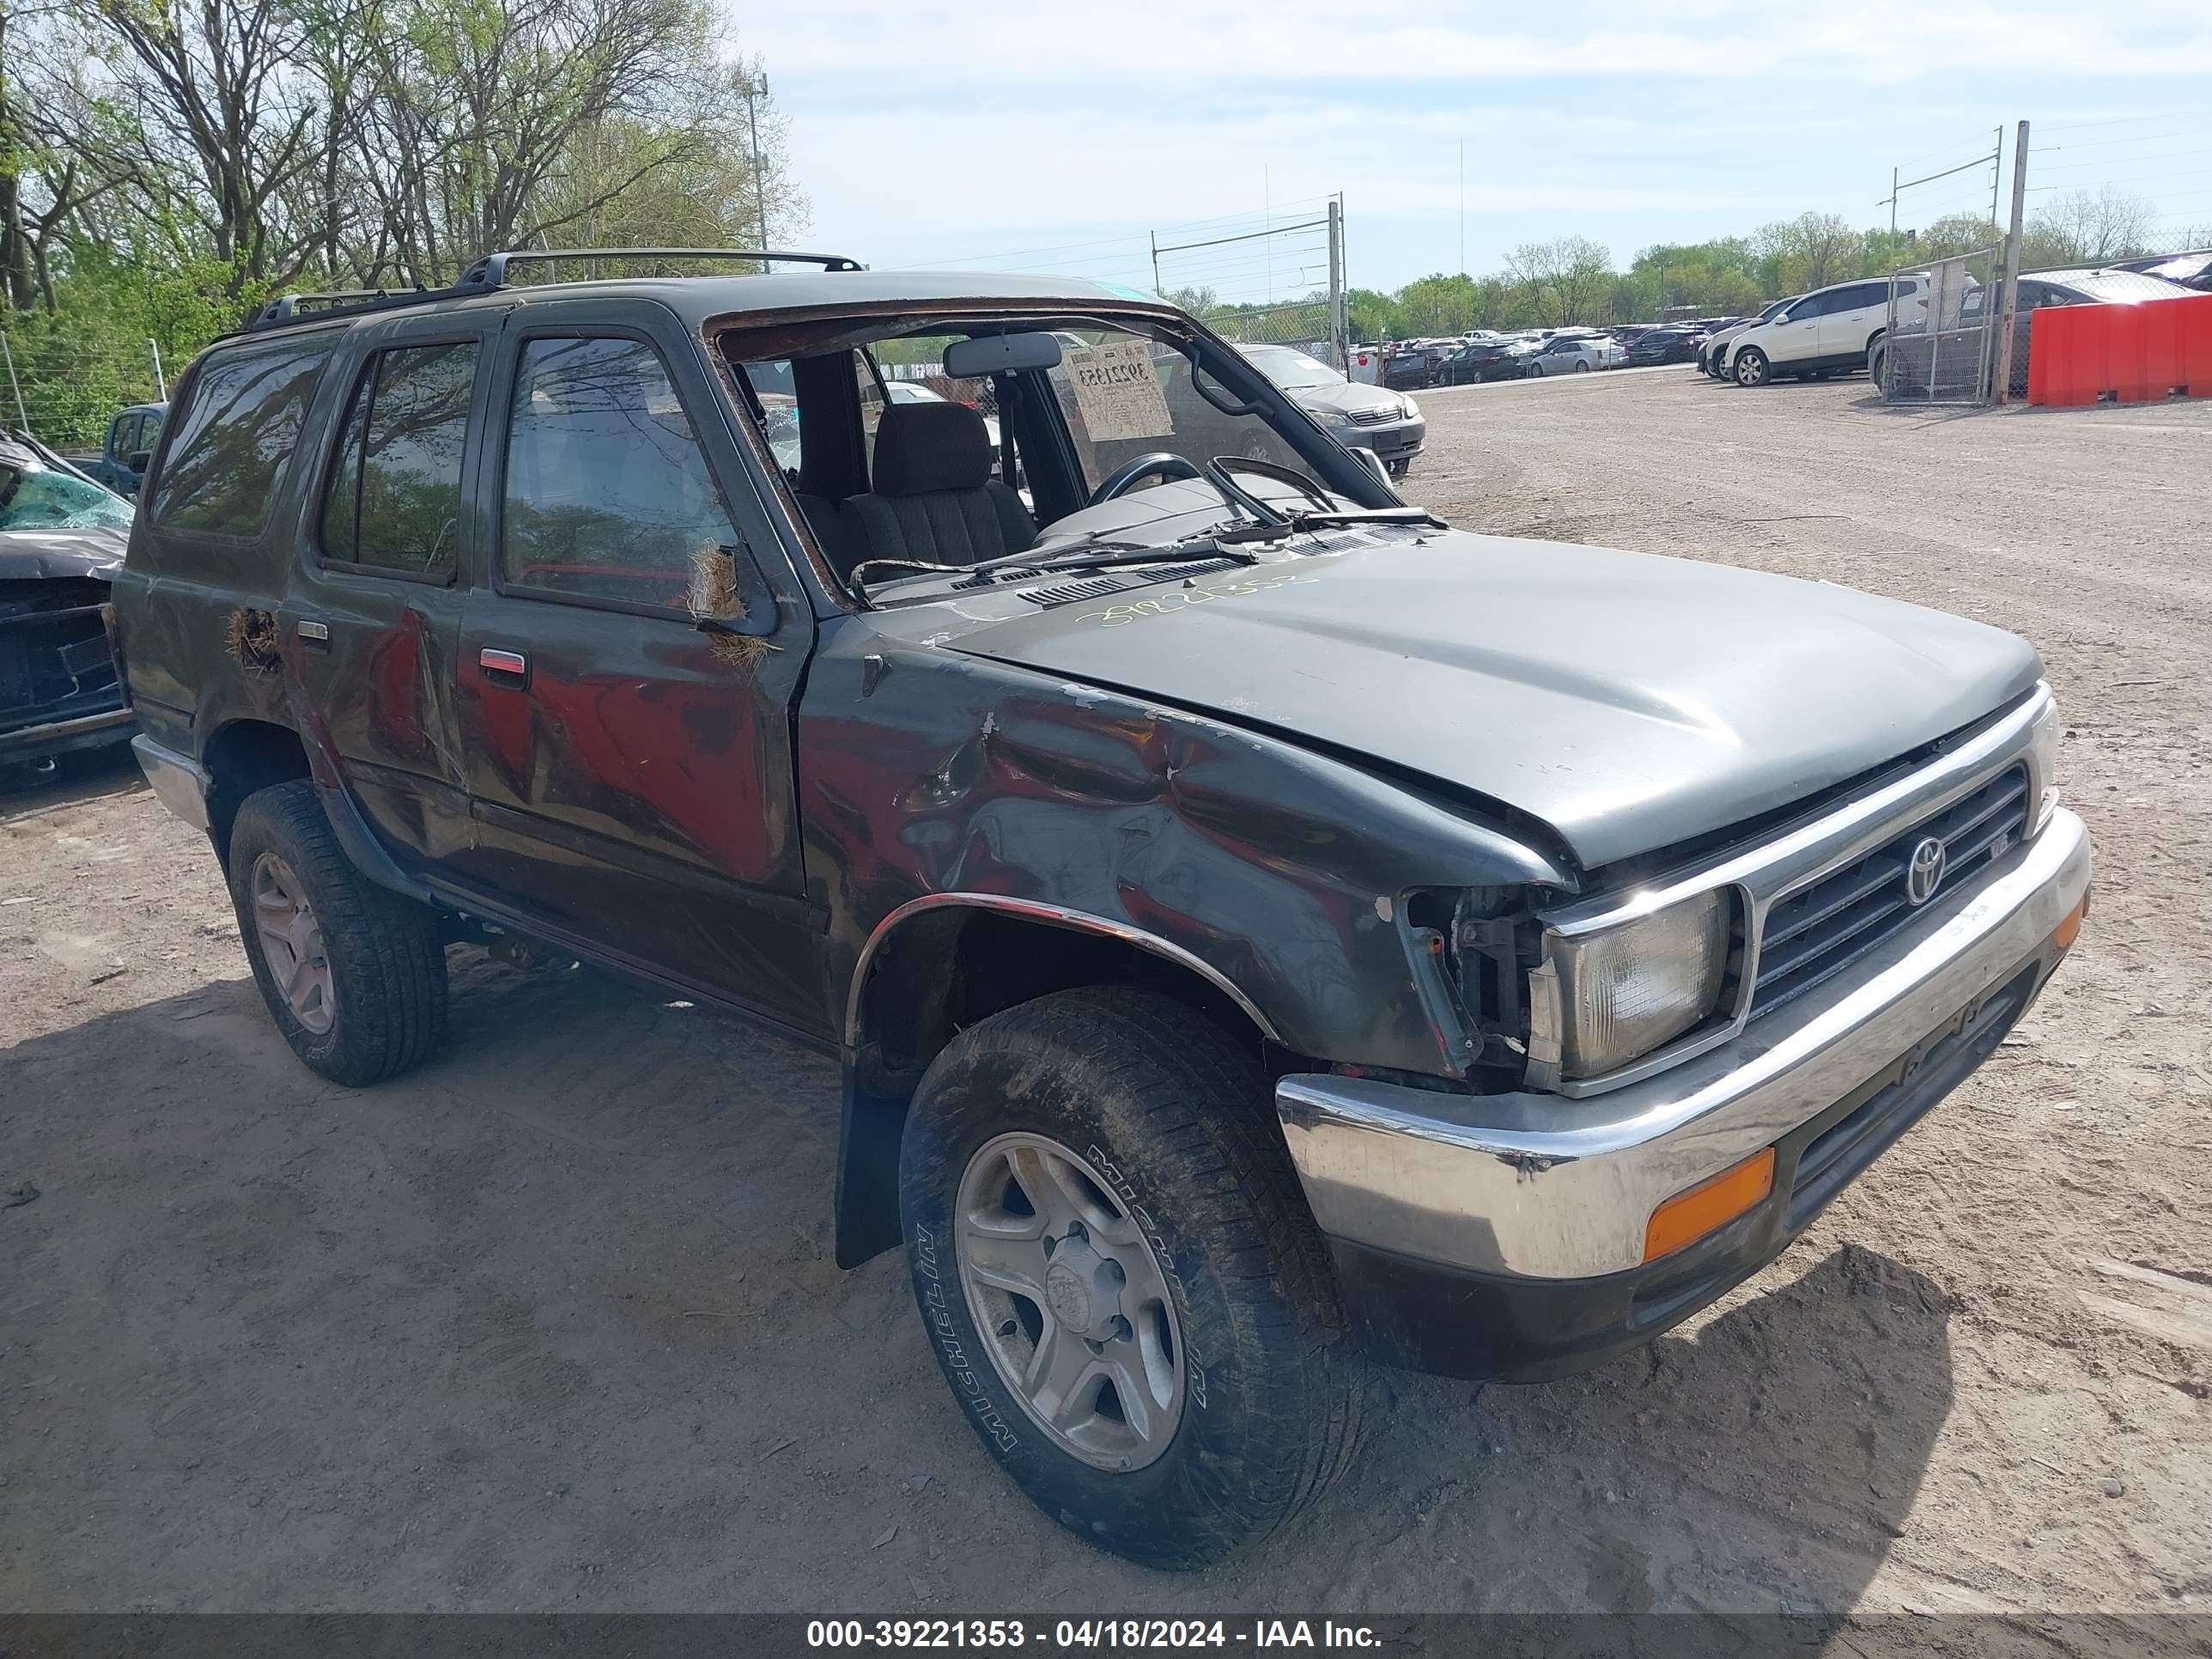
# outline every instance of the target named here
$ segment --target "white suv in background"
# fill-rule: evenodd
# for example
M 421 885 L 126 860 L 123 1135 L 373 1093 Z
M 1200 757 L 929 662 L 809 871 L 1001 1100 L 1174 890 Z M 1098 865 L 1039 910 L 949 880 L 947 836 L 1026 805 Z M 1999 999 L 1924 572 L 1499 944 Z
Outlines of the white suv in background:
M 1866 368 L 1869 348 L 1889 327 L 1892 278 L 1840 283 L 1806 294 L 1771 317 L 1745 328 L 1727 343 L 1723 376 L 1746 386 L 1763 386 L 1777 376 L 1824 378 L 1830 374 Z M 1895 277 L 1900 319 L 1917 326 L 1925 313 L 1928 276 L 1919 272 Z

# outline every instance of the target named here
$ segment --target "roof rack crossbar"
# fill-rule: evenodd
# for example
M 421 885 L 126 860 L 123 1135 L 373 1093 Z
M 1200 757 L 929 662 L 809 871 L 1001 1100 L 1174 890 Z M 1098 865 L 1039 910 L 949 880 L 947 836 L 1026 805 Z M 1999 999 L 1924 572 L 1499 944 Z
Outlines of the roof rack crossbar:
M 507 285 L 508 268 L 515 264 L 626 259 L 742 261 L 763 264 L 780 262 L 816 264 L 829 271 L 860 271 L 862 268 L 856 261 L 839 254 L 778 250 L 654 247 L 639 248 L 611 247 L 591 249 L 519 250 L 492 253 L 477 261 L 463 278 L 465 283 L 475 277 L 484 287 L 496 288 Z
M 310 318 L 331 320 L 388 309 L 491 292 L 508 286 L 508 269 L 516 264 L 623 259 L 744 261 L 761 264 L 779 262 L 818 264 L 828 271 L 860 271 L 863 267 L 845 255 L 772 250 L 620 247 L 568 250 L 512 250 L 489 254 L 473 263 L 453 286 L 437 289 L 356 289 L 283 295 L 263 307 L 246 325 L 248 332 L 290 325 Z

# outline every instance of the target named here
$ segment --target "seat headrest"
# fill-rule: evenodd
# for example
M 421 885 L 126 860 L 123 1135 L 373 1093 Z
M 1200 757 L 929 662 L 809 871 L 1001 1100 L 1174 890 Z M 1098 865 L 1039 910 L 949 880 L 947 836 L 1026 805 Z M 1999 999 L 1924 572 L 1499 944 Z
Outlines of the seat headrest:
M 908 495 L 939 490 L 981 488 L 991 475 L 994 457 L 984 417 L 973 408 L 952 401 L 887 404 L 877 430 L 873 456 L 873 490 L 882 495 Z

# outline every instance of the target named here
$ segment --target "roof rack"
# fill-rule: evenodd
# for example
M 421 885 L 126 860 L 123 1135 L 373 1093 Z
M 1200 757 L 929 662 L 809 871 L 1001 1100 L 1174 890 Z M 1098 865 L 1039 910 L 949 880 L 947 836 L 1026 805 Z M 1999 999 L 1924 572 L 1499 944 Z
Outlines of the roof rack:
M 513 250 L 492 253 L 477 260 L 451 287 L 338 290 L 282 295 L 260 309 L 246 325 L 248 332 L 315 320 L 330 320 L 495 291 L 509 286 L 508 269 L 518 263 L 545 264 L 606 259 L 710 260 L 766 264 L 777 262 L 818 264 L 826 271 L 860 271 L 860 264 L 843 255 L 771 250 L 620 247 L 568 250 Z
M 862 268 L 857 262 L 842 255 L 790 251 L 652 247 L 511 251 L 487 255 L 468 269 L 462 279 L 463 285 L 475 279 L 483 287 L 496 288 L 506 286 L 507 268 L 518 263 L 547 263 L 607 259 L 635 259 L 742 261 L 763 264 L 774 262 L 799 263 L 819 265 L 826 271 L 860 271 Z

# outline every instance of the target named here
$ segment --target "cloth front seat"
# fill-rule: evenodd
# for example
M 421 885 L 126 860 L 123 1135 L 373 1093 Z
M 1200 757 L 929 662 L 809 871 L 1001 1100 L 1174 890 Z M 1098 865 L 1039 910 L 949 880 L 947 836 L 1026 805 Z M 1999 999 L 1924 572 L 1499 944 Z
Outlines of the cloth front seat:
M 840 545 L 836 555 L 843 575 L 865 559 L 900 557 L 937 564 L 967 565 L 1032 547 L 1037 526 L 1014 490 L 991 476 L 994 455 L 983 416 L 961 403 L 929 401 L 886 405 L 874 439 L 872 492 L 849 497 L 839 507 Z

